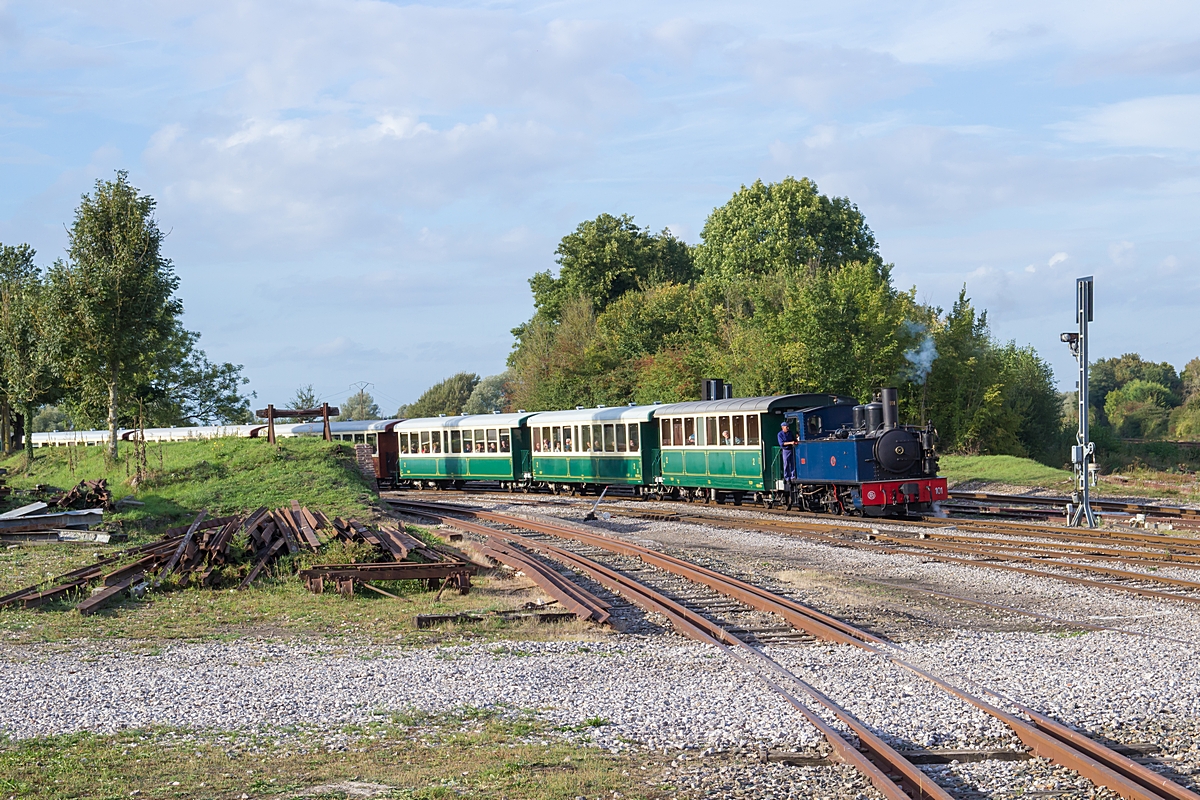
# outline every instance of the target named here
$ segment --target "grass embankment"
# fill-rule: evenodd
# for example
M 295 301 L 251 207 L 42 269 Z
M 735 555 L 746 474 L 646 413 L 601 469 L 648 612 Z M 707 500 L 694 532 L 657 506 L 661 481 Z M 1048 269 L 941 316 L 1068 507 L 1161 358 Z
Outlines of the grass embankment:
M 1030 459 L 1004 455 L 969 456 L 945 455 L 939 458 L 940 468 L 939 472 L 949 480 L 951 486 L 968 481 L 982 481 L 1020 486 L 1070 489 L 1072 474 L 1068 471 L 1052 468 Z
M 1069 470 L 1052 468 L 1030 459 L 1007 456 L 963 456 L 947 455 L 940 458 L 940 473 L 948 478 L 952 489 L 957 485 L 971 483 L 983 491 L 990 488 L 1005 490 L 1009 487 L 1041 488 L 1064 496 L 1072 491 L 1073 475 Z M 1132 497 L 1165 500 L 1184 503 L 1200 502 L 1200 476 L 1186 469 L 1164 470 L 1152 469 L 1136 462 L 1122 468 L 1119 472 L 1105 473 L 1098 476 L 1098 485 L 1093 491 L 1097 497 Z
M 375 724 L 344 729 L 345 739 L 333 744 L 328 734 L 290 733 L 280 737 L 177 731 L 138 731 L 106 736 L 88 734 L 48 737 L 0 745 L 0 792 L 27 798 L 199 798 L 251 796 L 314 797 L 373 796 L 430 800 L 437 798 L 559 798 L 620 794 L 628 798 L 662 797 L 669 793 L 654 785 L 666 758 L 643 754 L 613 755 L 605 751 L 563 742 L 530 714 L 506 720 L 491 712 L 471 711 L 439 718 L 386 714 Z M 351 781 L 360 785 L 362 794 L 352 794 Z M 375 784 L 373 792 L 361 784 Z
M 76 597 L 31 610 L 11 608 L 0 611 L 0 636 L 10 644 L 57 642 L 81 639 L 133 640 L 154 646 L 165 640 L 227 639 L 248 636 L 271 638 L 318 637 L 346 641 L 418 645 L 435 642 L 500 638 L 543 639 L 596 634 L 584 623 L 544 625 L 495 619 L 418 631 L 413 620 L 417 615 L 512 609 L 542 596 L 528 581 L 481 574 L 469 596 L 448 591 L 438 600 L 414 582 L 380 584 L 381 588 L 403 597 L 400 601 L 361 590 L 354 598 L 344 598 L 329 589 L 321 597 L 310 594 L 295 576 L 297 570 L 315 563 L 341 563 L 360 555 L 333 546 L 319 554 L 303 553 L 281 558 L 246 591 L 229 591 L 243 573 L 234 571 L 214 589 L 176 584 L 173 577 L 141 599 L 118 600 L 93 617 L 83 617 L 72 610 Z M 275 447 L 262 440 L 224 439 L 149 446 L 150 476 L 138 486 L 132 486 L 132 447 L 124 448 L 121 462 L 107 463 L 100 448 L 39 449 L 31 473 L 20 473 L 21 456 L 0 464 L 10 468 L 9 484 L 23 490 L 42 483 L 66 489 L 84 479 L 107 478 L 115 497 L 132 494 L 146 506 L 106 515 L 106 522 L 130 532 L 128 545 L 85 544 L 21 545 L 0 551 L 0 595 L 33 585 L 150 539 L 165 525 L 190 521 L 201 507 L 216 515 L 248 511 L 262 505 L 277 508 L 294 499 L 331 517 L 338 515 L 369 521 L 381 513 L 370 505 L 376 497 L 358 470 L 350 446 L 313 439 L 283 440 Z M 28 503 L 34 496 L 14 493 L 10 506 Z M 246 548 L 246 541 L 239 537 L 233 547 Z M 414 535 L 427 536 L 423 530 L 409 528 Z
M 133 446 L 123 442 L 118 461 L 110 463 L 101 447 L 38 448 L 31 470 L 25 472 L 23 454 L 0 462 L 9 471 L 7 482 L 11 487 L 29 489 L 40 484 L 66 489 L 85 479 L 105 478 L 115 498 L 131 495 L 146 505 L 109 516 L 139 526 L 180 522 L 203 508 L 216 515 L 248 511 L 263 505 L 279 508 L 294 499 L 307 506 L 323 510 L 327 515 L 367 516 L 375 493 L 357 469 L 350 445 L 313 438 L 284 439 L 274 446 L 261 439 L 226 438 L 194 442 L 152 443 L 147 445 L 149 473 L 144 481 L 134 486 Z

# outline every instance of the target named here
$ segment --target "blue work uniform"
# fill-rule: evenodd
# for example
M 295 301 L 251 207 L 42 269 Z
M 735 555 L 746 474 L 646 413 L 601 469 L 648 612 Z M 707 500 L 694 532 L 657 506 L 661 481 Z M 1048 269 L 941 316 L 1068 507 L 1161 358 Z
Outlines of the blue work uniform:
M 789 430 L 785 430 L 781 429 L 778 434 L 777 440 L 781 450 L 783 461 L 783 476 L 785 480 L 794 480 L 796 476 L 795 467 L 794 442 L 795 440 L 794 434 Z

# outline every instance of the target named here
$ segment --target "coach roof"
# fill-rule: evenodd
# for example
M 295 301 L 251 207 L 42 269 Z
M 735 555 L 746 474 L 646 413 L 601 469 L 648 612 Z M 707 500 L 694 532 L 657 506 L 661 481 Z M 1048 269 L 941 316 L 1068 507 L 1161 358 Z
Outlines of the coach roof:
M 649 422 L 656 406 L 635 406 L 608 406 L 592 408 L 581 408 L 570 410 L 542 412 L 533 415 L 528 421 L 529 426 L 550 426 L 588 422 L 589 423 L 618 422 Z
M 661 405 L 654 407 L 653 413 L 656 418 L 683 415 L 756 412 L 760 413 L 796 409 L 802 409 L 835 405 L 858 405 L 854 398 L 830 394 L 819 394 L 807 393 L 776 396 L 695 401 Z

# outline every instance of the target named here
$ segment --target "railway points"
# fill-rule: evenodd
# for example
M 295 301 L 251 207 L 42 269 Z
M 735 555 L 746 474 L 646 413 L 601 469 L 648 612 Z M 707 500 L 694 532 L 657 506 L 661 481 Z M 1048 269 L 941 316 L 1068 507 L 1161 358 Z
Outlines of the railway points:
M 391 501 L 403 511 L 429 516 L 481 536 L 520 540 L 578 570 L 605 580 L 612 589 L 633 594 L 640 605 L 663 614 L 676 626 L 676 631 L 713 644 L 735 645 L 751 652 L 756 648 L 712 623 L 711 618 L 675 603 L 634 580 L 573 551 L 541 541 L 530 542 L 528 534 L 515 532 L 520 529 L 582 544 L 590 548 L 624 556 L 636 555 L 645 562 L 705 585 L 736 600 L 748 597 L 746 583 L 646 547 L 581 529 L 577 526 L 489 512 L 462 506 L 409 501 Z M 917 675 L 946 692 L 1003 722 L 1035 753 L 1073 770 L 1126 798 L 1194 798 L 1198 795 L 1119 753 L 1030 708 L 1000 694 L 988 693 L 1002 701 L 994 705 L 903 659 L 874 636 L 808 608 L 818 626 L 804 625 L 805 633 L 868 650 Z M 918 781 L 913 781 L 907 767 L 892 760 L 894 751 L 879 751 L 871 740 L 865 746 L 870 753 L 908 780 L 905 790 L 917 796 L 937 796 Z M 750 589 L 750 595 L 760 611 L 776 602 L 778 612 L 793 614 L 804 607 L 766 591 Z M 880 784 L 871 770 L 864 770 L 881 791 L 890 784 Z M 827 698 L 815 690 L 804 693 L 819 702 Z M 496 523 L 506 527 L 502 531 L 479 523 Z M 791 677 L 782 667 L 771 671 Z M 851 725 L 856 734 L 863 740 L 859 729 Z M 1006 704 L 1017 713 L 1000 707 Z M 843 754 L 836 743 L 834 751 Z

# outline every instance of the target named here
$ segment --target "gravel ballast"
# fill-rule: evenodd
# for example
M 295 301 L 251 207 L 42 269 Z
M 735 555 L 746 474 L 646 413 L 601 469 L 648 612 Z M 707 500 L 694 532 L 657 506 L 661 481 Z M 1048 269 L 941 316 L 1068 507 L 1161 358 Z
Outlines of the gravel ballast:
M 602 747 L 623 748 L 633 744 L 655 748 L 728 748 L 749 744 L 796 752 L 814 750 L 822 741 L 818 733 L 759 680 L 710 648 L 677 640 L 652 641 L 629 636 L 618 643 L 524 642 L 379 652 L 264 643 L 170 645 L 159 655 L 80 649 L 66 654 L 24 647 L 0 663 L 0 731 L 17 738 L 82 731 L 110 732 L 133 727 L 170 726 L 233 730 L 302 725 L 330 728 L 366 722 L 382 712 L 448 712 L 464 708 L 532 709 L 552 724 L 575 729 Z

